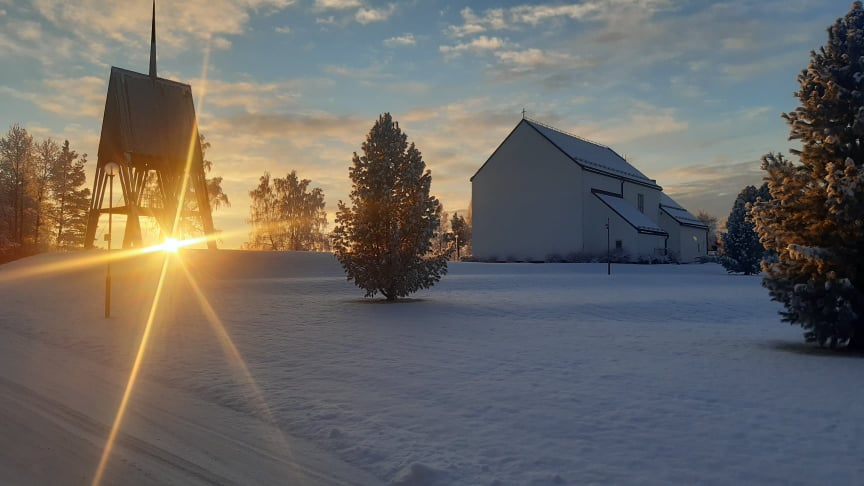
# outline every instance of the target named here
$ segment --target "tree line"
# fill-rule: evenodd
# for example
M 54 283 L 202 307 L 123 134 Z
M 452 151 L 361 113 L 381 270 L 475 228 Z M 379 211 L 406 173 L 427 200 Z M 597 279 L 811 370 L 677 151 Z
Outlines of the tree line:
M 87 154 L 78 154 L 66 139 L 62 144 L 51 138 L 37 140 L 24 128 L 17 124 L 11 126 L 6 134 L 0 138 L 0 261 L 6 261 L 23 256 L 51 250 L 69 250 L 83 247 L 91 191 L 85 187 L 86 179 L 84 167 L 87 162 Z
M 332 251 L 331 236 L 327 231 L 328 224 L 324 191 L 319 187 L 310 187 L 312 181 L 298 177 L 296 170 L 291 170 L 284 178 L 274 177 L 267 171 L 259 179 L 259 185 L 249 192 L 250 204 L 249 217 L 246 221 L 250 228 L 248 241 L 243 244 L 243 249 L 271 251 Z M 450 216 L 441 205 L 439 228 L 431 242 L 430 252 L 439 253 L 451 249 L 460 255 L 469 250 L 471 241 L 470 212 L 467 218 L 454 211 Z

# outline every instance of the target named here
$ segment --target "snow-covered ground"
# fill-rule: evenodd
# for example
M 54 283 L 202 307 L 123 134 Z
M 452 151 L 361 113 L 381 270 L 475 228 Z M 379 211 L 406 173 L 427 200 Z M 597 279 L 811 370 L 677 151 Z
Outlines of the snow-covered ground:
M 399 304 L 363 299 L 330 254 L 189 251 L 181 254 L 248 368 L 248 373 L 202 308 L 181 269 L 171 266 L 131 412 L 106 478 L 110 482 L 196 482 L 444 485 L 575 484 L 860 484 L 864 478 L 864 389 L 861 385 L 862 358 L 815 350 L 801 343 L 801 330 L 781 322 L 758 277 L 731 276 L 717 265 L 614 266 L 611 278 L 602 264 L 451 264 L 450 273 L 437 286 Z M 0 482 L 42 483 L 47 478 L 69 477 L 89 484 L 143 330 L 156 284 L 160 254 L 113 264 L 113 318 L 103 320 L 104 263 L 33 277 L 36 269 L 62 266 L 82 255 L 45 255 L 0 266 L 0 435 L 0 462 Z M 81 419 L 70 426 L 57 410 Z M 57 431 L 42 424 L 45 416 L 53 417 Z

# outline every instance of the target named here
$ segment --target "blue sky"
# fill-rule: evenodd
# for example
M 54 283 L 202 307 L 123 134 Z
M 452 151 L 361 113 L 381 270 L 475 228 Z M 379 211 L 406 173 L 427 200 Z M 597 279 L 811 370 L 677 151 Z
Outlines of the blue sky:
M 470 198 L 469 179 L 519 121 L 523 107 L 530 117 L 614 148 L 693 212 L 702 208 L 722 218 L 729 214 L 735 195 L 745 184 L 760 184 L 759 157 L 767 151 L 788 150 L 788 128 L 779 114 L 795 109 L 796 75 L 808 64 L 809 52 L 825 43 L 827 26 L 849 10 L 850 0 L 679 1 L 669 0 L 588 0 L 572 2 L 464 2 L 346 0 L 192 0 L 157 3 L 157 42 L 159 75 L 193 84 L 201 131 L 213 145 L 208 155 L 233 205 L 214 214 L 216 226 L 226 231 L 225 248 L 237 247 L 246 239 L 243 225 L 248 213 L 248 194 L 265 170 L 282 177 L 292 169 L 324 189 L 330 214 L 349 191 L 348 166 L 378 115 L 388 110 L 418 147 L 433 175 L 433 190 L 448 211 L 467 209 Z M 150 0 L 41 0 L 0 2 L 0 125 L 21 124 L 38 137 L 68 138 L 76 150 L 90 154 L 90 185 L 92 176 L 110 65 L 146 72 L 149 66 Z

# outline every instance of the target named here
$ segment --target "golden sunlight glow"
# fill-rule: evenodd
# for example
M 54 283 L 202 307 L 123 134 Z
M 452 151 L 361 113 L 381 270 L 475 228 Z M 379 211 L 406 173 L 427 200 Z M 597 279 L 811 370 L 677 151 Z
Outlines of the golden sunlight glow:
M 149 253 L 160 252 L 177 253 L 180 248 L 182 248 L 198 244 L 214 238 L 212 237 L 204 237 L 181 240 L 169 237 L 162 243 L 143 248 L 138 251 L 141 253 Z
M 170 259 L 167 254 L 164 259 L 154 298 L 145 327 L 128 381 L 115 418 L 93 480 L 91 486 L 98 486 L 101 482 L 106 467 L 123 420 L 127 406 L 139 374 L 142 360 L 144 356 L 155 319 L 158 304 L 164 284 Z
M 170 255 L 166 254 L 149 315 L 129 379 L 108 439 L 93 480 L 92 485 L 97 486 L 101 483 L 102 478 L 123 420 L 140 368 L 141 363 L 146 350 L 165 280 L 168 267 L 171 260 L 177 261 L 177 258 L 169 258 Z M 178 228 L 185 203 L 185 198 L 189 182 L 189 175 L 195 146 L 199 143 L 197 125 L 189 135 L 188 149 L 183 177 L 179 195 L 180 200 L 177 206 L 172 228 L 175 234 Z M 205 50 L 202 68 L 202 83 L 198 104 L 200 113 L 206 91 L 206 80 L 210 54 L 210 43 L 208 38 L 208 44 Z M 150 251 L 164 250 L 168 241 Z M 185 240 L 190 242 L 195 240 Z M 215 235 L 207 235 L 211 237 Z
M 179 249 L 183 245 L 181 241 L 175 238 L 167 238 L 163 244 L 163 250 L 167 252 L 177 253 Z
M 252 397 L 255 403 L 263 412 L 268 423 L 273 424 L 275 438 L 284 449 L 293 462 L 293 456 L 286 440 L 281 430 L 276 424 L 275 418 L 261 391 L 242 356 L 225 328 L 223 323 L 193 276 L 189 271 L 182 259 L 178 259 L 177 263 L 185 275 L 190 286 L 198 300 L 200 306 L 217 337 L 229 362 L 238 368 L 243 382 L 249 386 L 252 392 Z

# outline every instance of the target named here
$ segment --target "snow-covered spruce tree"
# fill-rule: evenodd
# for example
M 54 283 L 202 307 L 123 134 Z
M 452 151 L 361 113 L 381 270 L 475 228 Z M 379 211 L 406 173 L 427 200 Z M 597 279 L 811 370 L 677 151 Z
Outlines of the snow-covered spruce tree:
M 420 153 L 413 143 L 408 144 L 407 137 L 387 112 L 379 117 L 361 147 L 363 155 L 354 154 L 353 165 L 348 171 L 353 186 L 349 195 L 351 207 L 339 200 L 332 239 L 335 254 L 345 270 L 349 281 L 353 280 L 357 286 L 366 290 L 366 297 L 373 297 L 379 292 L 391 301 L 432 286 L 447 272 L 448 252 L 429 254 L 440 223 L 441 205 L 435 197 L 430 195 L 431 173 L 426 169 Z
M 777 253 L 777 261 L 762 266 L 766 274 L 763 284 L 770 292 L 771 298 L 784 304 L 783 320 L 804 327 L 806 340 L 833 347 L 842 346 L 861 348 L 864 343 L 864 175 L 861 168 L 864 163 L 864 12 L 861 2 L 856 1 L 849 12 L 828 29 L 828 43 L 817 51 L 812 51 L 809 66 L 798 75 L 800 89 L 796 94 L 802 105 L 793 112 L 783 115 L 790 125 L 790 139 L 801 139 L 803 149 L 792 152 L 800 157 L 801 165 L 795 165 L 772 153 L 762 159 L 773 201 L 756 205 L 753 212 L 756 229 L 764 246 Z
M 766 250 L 760 242 L 749 215 L 750 211 L 750 206 L 760 200 L 769 200 L 767 185 L 763 185 L 758 189 L 753 186 L 747 186 L 740 192 L 735 201 L 727 221 L 727 231 L 722 236 L 724 255 L 720 262 L 729 273 L 742 273 L 746 275 L 753 275 L 759 273 L 761 262 Z

